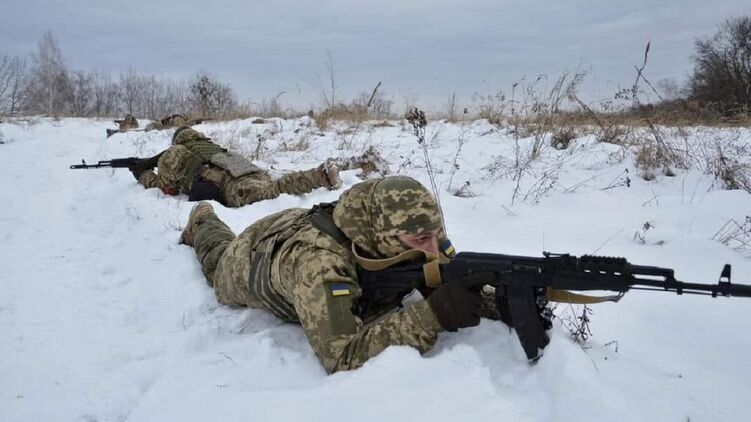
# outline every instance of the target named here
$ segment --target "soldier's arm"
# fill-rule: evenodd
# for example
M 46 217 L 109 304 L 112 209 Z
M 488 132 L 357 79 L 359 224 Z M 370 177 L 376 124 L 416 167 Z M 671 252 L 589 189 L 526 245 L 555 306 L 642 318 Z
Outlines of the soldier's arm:
M 146 188 L 159 188 L 164 193 L 170 195 L 178 195 L 177 183 L 179 176 L 180 166 L 183 160 L 182 159 L 185 154 L 189 153 L 185 147 L 178 145 L 169 148 L 161 155 L 157 163 L 158 173 L 151 170 L 144 171 L 139 178 L 138 182 Z
M 293 258 L 295 271 L 288 274 L 294 278 L 294 305 L 309 341 L 320 361 L 329 373 L 361 367 L 369 358 L 377 355 L 390 345 L 404 345 L 413 347 L 422 353 L 426 352 L 435 344 L 438 332 L 442 330 L 433 312 L 426 301 L 420 301 L 366 326 L 354 311 L 357 297 L 361 294 L 352 269 L 339 255 L 327 250 L 319 249 L 302 252 Z

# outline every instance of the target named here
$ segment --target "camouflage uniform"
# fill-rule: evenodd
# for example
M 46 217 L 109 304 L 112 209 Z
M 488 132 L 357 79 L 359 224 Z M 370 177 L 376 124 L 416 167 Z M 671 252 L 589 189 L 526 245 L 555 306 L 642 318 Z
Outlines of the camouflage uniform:
M 196 180 L 206 181 L 217 187 L 220 194 L 220 202 L 227 206 L 238 207 L 263 200 L 276 198 L 282 193 L 297 195 L 310 192 L 319 187 L 333 188 L 330 183 L 322 167 L 300 172 L 291 172 L 276 180 L 272 180 L 268 173 L 238 155 L 230 153 L 212 142 L 205 135 L 186 127 L 175 140 L 175 144 L 162 153 L 157 162 L 158 172 L 147 170 L 140 174 L 137 181 L 147 188 L 158 188 L 168 195 L 188 194 Z M 214 160 L 218 156 L 229 157 L 230 161 L 226 160 L 220 161 Z
M 118 124 L 118 131 L 126 131 L 130 129 L 135 129 L 139 127 L 138 122 L 132 114 L 128 114 L 121 120 L 114 120 L 114 123 Z
M 401 175 L 363 182 L 356 185 L 342 195 L 333 211 L 333 223 L 355 245 L 351 249 L 312 224 L 310 209 L 290 209 L 268 216 L 258 221 L 237 236 L 212 212 L 197 215 L 189 224 L 196 253 L 208 282 L 214 289 L 219 302 L 231 306 L 247 306 L 266 309 L 285 321 L 300 322 L 315 353 L 328 372 L 357 368 L 390 345 L 408 345 L 424 353 L 435 344 L 441 326 L 426 300 L 419 301 L 397 311 L 388 313 L 401 306 L 403 296 L 369 309 L 376 310 L 367 314 L 360 306 L 363 294 L 357 275 L 358 255 L 378 259 L 393 257 L 408 249 L 396 237 L 402 234 L 426 233 L 443 227 L 440 212 L 433 196 L 415 180 Z
M 146 131 L 155 130 L 161 130 L 171 128 L 177 128 L 183 126 L 198 123 L 192 123 L 190 119 L 186 116 L 181 114 L 175 114 L 166 116 L 158 121 L 150 122 L 145 128 Z

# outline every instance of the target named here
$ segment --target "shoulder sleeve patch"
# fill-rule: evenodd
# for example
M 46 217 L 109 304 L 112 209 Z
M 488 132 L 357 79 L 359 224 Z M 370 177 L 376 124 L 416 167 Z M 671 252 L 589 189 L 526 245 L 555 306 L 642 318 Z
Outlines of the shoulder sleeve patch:
M 341 296 L 346 296 L 351 295 L 350 286 L 344 283 L 331 283 L 329 287 L 331 292 L 332 296 L 336 297 Z
M 332 335 L 350 335 L 356 333 L 358 329 L 357 319 L 353 313 L 352 307 L 355 292 L 354 287 L 344 283 L 331 283 L 325 286 L 327 307 L 327 317 L 329 326 L 329 330 Z

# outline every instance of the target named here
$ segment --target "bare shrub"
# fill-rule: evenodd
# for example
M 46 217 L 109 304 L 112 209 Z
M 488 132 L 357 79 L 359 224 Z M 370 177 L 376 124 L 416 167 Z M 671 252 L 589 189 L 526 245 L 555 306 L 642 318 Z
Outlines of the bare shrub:
M 556 315 L 556 319 L 569 333 L 571 339 L 579 345 L 583 345 L 592 335 L 590 324 L 590 317 L 593 313 L 592 309 L 586 305 L 576 306 L 567 303 L 565 310 Z
M 459 161 L 461 154 L 462 149 L 465 143 L 466 143 L 467 135 L 474 125 L 467 124 L 464 120 L 461 125 L 461 132 L 456 142 L 456 147 L 450 167 L 450 174 L 447 189 L 450 193 L 452 186 L 453 180 L 456 173 L 460 168 Z M 466 181 L 466 185 L 470 184 Z
M 655 227 L 655 223 L 652 221 L 646 221 L 639 230 L 636 231 L 634 235 L 634 240 L 641 244 L 646 244 L 647 240 L 646 241 L 647 232 Z
M 314 119 L 317 126 L 321 131 L 327 131 L 331 126 L 332 120 L 332 116 L 326 112 L 315 115 Z
M 441 203 L 435 175 L 435 169 L 431 162 L 428 141 L 426 137 L 427 120 L 424 112 L 416 107 L 414 107 L 406 114 L 405 118 L 412 127 L 413 133 L 423 153 L 426 170 L 428 174 L 432 190 L 440 207 Z M 438 135 L 434 134 L 434 138 Z
M 454 193 L 454 197 L 455 196 L 463 198 L 472 198 L 477 196 L 471 189 L 471 185 L 470 181 L 465 181 L 465 183 Z
M 733 219 L 728 220 L 715 234 L 712 239 L 718 241 L 724 245 L 728 246 L 743 254 L 751 255 L 751 216 L 746 216 L 744 221 L 740 223 Z
M 240 108 L 239 114 L 245 117 L 251 116 L 255 116 L 263 118 L 287 118 L 290 114 L 290 110 L 284 107 L 281 98 L 287 91 L 282 91 L 274 96 L 263 99 L 259 102 L 248 101 L 243 104 Z
M 294 140 L 290 140 L 289 142 L 285 140 L 282 141 L 280 147 L 280 151 L 307 151 L 310 147 L 310 134 L 307 132 L 301 136 Z
M 731 151 L 728 147 L 723 147 L 720 142 L 715 142 L 715 155 L 708 157 L 707 168 L 707 172 L 714 175 L 717 180 L 721 181 L 725 189 L 731 190 L 735 190 L 739 189 L 751 193 L 751 164 L 745 162 L 741 162 L 737 157 L 749 156 L 748 148 L 744 145 L 735 146 L 735 151 Z
M 489 123 L 496 125 L 500 125 L 503 121 L 505 108 L 506 108 L 506 97 L 503 91 L 499 91 L 494 94 L 482 95 L 475 93 L 473 97 L 473 102 L 475 105 L 477 118 L 488 120 Z
M 569 126 L 565 126 L 555 129 L 555 130 L 551 138 L 551 146 L 559 150 L 567 149 L 571 141 L 575 139 L 577 135 L 573 127 Z
M 457 105 L 456 94 L 454 91 L 448 98 L 446 105 L 446 118 L 448 122 L 458 122 Z M 465 107 L 465 115 L 467 114 L 467 110 Z
M 644 142 L 636 147 L 636 154 L 635 163 L 638 170 L 639 168 L 639 176 L 643 179 L 649 181 L 656 179 L 656 169 L 662 166 L 664 161 L 660 150 L 656 147 L 654 143 Z

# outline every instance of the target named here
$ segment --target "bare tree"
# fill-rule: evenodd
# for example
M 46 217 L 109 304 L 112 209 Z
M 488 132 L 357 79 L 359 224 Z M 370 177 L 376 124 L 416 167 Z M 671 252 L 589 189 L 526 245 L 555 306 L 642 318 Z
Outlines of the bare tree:
M 674 79 L 670 78 L 664 78 L 657 81 L 657 87 L 662 94 L 663 98 L 667 101 L 674 101 L 682 99 L 686 97 L 687 95 L 684 88 Z
M 724 115 L 730 115 L 751 107 L 751 17 L 745 16 L 737 18 L 728 19 L 711 38 L 697 40 L 695 44 L 694 67 L 693 74 L 689 82 L 692 97 L 705 104 L 711 104 Z
M 120 73 L 119 87 L 120 89 L 120 97 L 122 101 L 124 112 L 130 114 L 140 114 L 140 110 L 137 109 L 143 90 L 143 83 L 142 79 L 132 67 L 125 72 Z
M 14 114 L 19 111 L 20 103 L 20 98 L 26 76 L 25 73 L 26 64 L 25 59 L 18 56 L 1 55 L 0 58 L 0 113 L 9 114 Z
M 108 116 L 111 117 L 117 113 L 119 88 L 112 80 L 111 76 L 108 72 L 100 71 L 96 71 L 92 73 L 93 81 L 93 96 L 92 113 L 98 117 Z
M 94 90 L 93 83 L 94 75 L 90 72 L 80 70 L 73 73 L 70 79 L 70 87 L 68 103 L 70 111 L 72 115 L 81 117 L 90 116 L 92 111 L 93 95 Z
M 12 73 L 11 69 L 12 57 L 3 54 L 0 58 L 0 112 L 5 109 L 5 104 L 7 101 L 7 94 L 10 90 Z
M 165 114 L 180 110 L 181 111 L 189 108 L 189 89 L 185 81 L 168 81 L 165 85 L 165 94 L 162 107 Z
M 145 116 L 150 119 L 157 119 L 166 114 L 163 109 L 163 99 L 165 95 L 165 84 L 158 80 L 153 76 L 143 78 L 142 81 L 143 82 L 142 86 L 143 90 L 140 99 L 140 109 L 143 110 Z
M 28 89 L 29 111 L 51 114 L 58 114 L 65 111 L 66 102 L 70 89 L 70 82 L 67 69 L 60 49 L 52 33 L 47 30 L 38 45 L 37 51 L 32 54 L 32 68 Z
M 446 106 L 446 117 L 448 121 L 453 122 L 457 122 L 457 109 L 456 92 L 453 92 L 448 98 Z
M 5 112 L 10 115 L 14 115 L 22 111 L 26 97 L 26 86 L 28 78 L 26 62 L 26 59 L 16 55 L 11 61 L 10 66 L 10 76 L 5 107 Z
M 232 88 L 228 85 L 216 80 L 204 73 L 199 73 L 194 81 L 190 84 L 191 101 L 196 111 L 203 117 L 218 117 L 226 115 L 236 106 L 236 97 Z
M 336 91 L 336 87 L 334 67 L 333 57 L 331 51 L 327 49 L 326 51 L 327 55 L 327 60 L 325 64 L 327 69 L 330 88 L 328 92 L 319 76 L 319 83 L 322 97 L 324 104 L 327 109 L 333 109 L 336 105 L 335 97 Z

